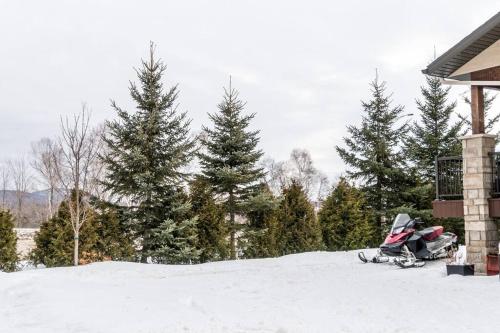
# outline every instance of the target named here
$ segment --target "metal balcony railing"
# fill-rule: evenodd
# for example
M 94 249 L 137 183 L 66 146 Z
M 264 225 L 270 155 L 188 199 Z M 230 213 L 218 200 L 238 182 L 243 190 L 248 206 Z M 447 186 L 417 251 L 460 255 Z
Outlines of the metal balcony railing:
M 441 200 L 446 200 L 463 199 L 463 161 L 461 156 L 453 156 L 449 157 L 440 157 L 436 158 L 436 176 L 435 180 L 436 184 L 436 199 Z M 491 196 L 494 198 L 500 198 L 500 152 L 496 152 L 494 153 L 490 153 L 492 169 L 492 183 Z
M 491 196 L 495 198 L 496 198 L 500 197 L 500 152 L 493 152 L 495 153 L 490 153 L 490 155 L 492 162 L 492 185 Z
M 436 199 L 441 200 L 458 200 L 463 199 L 463 160 L 461 156 L 453 156 L 449 157 L 440 157 L 436 158 L 436 177 L 435 181 L 436 185 Z

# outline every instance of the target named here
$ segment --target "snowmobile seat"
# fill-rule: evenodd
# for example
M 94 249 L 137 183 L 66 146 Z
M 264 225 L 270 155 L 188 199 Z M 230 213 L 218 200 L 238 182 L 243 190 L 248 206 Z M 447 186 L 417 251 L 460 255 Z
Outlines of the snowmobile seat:
M 443 227 L 441 226 L 432 226 L 434 227 L 429 227 L 424 229 L 420 231 L 419 232 L 425 240 L 430 241 L 440 236 L 443 232 Z

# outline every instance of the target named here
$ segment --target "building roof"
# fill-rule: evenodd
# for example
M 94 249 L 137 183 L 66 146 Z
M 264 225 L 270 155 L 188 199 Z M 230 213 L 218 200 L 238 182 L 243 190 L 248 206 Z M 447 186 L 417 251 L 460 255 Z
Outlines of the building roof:
M 426 69 L 421 71 L 425 74 L 445 78 L 450 76 L 454 72 L 500 39 L 500 12 L 499 12 L 446 52 L 431 63 Z

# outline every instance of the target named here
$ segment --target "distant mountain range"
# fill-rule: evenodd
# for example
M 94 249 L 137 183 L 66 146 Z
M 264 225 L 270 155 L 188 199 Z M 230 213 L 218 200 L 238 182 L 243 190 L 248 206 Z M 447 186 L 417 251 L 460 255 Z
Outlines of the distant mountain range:
M 16 217 L 16 227 L 37 227 L 47 218 L 47 207 L 49 194 L 49 190 L 39 190 L 41 191 L 27 192 L 23 192 L 21 215 Z M 0 190 L 0 208 L 4 205 L 15 215 L 17 215 L 17 196 L 15 190 Z M 57 206 L 62 200 L 62 196 L 56 193 L 55 196 L 54 205 Z
M 46 205 L 48 201 L 49 193 L 49 189 L 32 192 L 23 192 L 23 203 L 30 204 L 42 205 Z M 5 199 L 6 205 L 10 207 L 16 205 L 17 201 L 16 190 L 0 190 L 0 204 L 1 204 L 5 194 Z M 55 198 L 55 202 L 60 202 L 62 198 L 56 191 Z

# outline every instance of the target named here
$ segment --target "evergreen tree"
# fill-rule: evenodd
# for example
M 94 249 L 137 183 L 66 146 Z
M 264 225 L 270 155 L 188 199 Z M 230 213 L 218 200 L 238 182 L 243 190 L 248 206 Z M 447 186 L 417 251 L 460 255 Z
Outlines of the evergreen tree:
M 225 221 L 225 216 L 223 208 L 216 202 L 212 188 L 206 181 L 198 177 L 190 183 L 190 200 L 193 214 L 198 217 L 198 222 L 196 226 L 198 239 L 197 242 L 197 247 L 202 250 L 200 257 L 200 262 L 208 262 L 212 261 L 223 260 L 229 257 L 228 230 Z
M 189 264 L 197 262 L 200 258 L 201 250 L 196 248 L 197 236 L 194 231 L 196 227 L 197 218 L 184 219 L 176 223 L 173 219 L 168 219 L 152 230 L 152 249 L 149 253 L 155 263 L 170 264 Z
M 172 208 L 169 217 L 158 226 L 152 230 L 151 245 L 151 249 L 148 254 L 154 262 L 165 264 L 190 264 L 198 262 L 201 252 L 197 247 L 198 243 L 197 232 L 197 216 L 193 216 L 191 204 L 187 195 L 182 188 L 179 188 L 174 199 L 170 204 Z
M 15 271 L 18 262 L 17 245 L 17 237 L 16 233 L 14 229 L 14 220 L 12 216 L 9 211 L 4 210 L 0 210 L 0 271 L 10 272 Z
M 374 208 L 377 215 L 377 236 L 381 237 L 383 218 L 386 214 L 388 209 L 399 206 L 401 202 L 401 194 L 406 188 L 408 181 L 403 169 L 404 161 L 398 149 L 405 132 L 406 125 L 396 126 L 397 120 L 403 117 L 404 108 L 401 106 L 391 107 L 391 96 L 386 95 L 385 82 L 380 83 L 377 78 L 371 83 L 372 91 L 372 100 L 368 102 L 361 102 L 364 110 L 361 127 L 347 126 L 349 137 L 344 137 L 346 148 L 336 147 L 338 153 L 342 159 L 350 168 L 347 175 L 352 179 L 362 181 L 362 189 L 366 194 L 367 202 Z
M 158 228 L 164 223 L 163 230 L 178 228 L 180 233 L 189 222 L 174 219 L 175 211 L 184 204 L 180 199 L 180 188 L 186 176 L 182 170 L 193 158 L 194 142 L 189 135 L 189 122 L 185 113 L 178 113 L 176 103 L 178 91 L 176 86 L 164 91 L 162 80 L 166 67 L 161 60 L 156 60 L 154 54 L 154 45 L 151 44 L 149 61 L 142 61 L 142 67 L 136 71 L 140 84 L 130 83 L 130 94 L 136 105 L 136 111 L 132 113 L 123 110 L 113 102 L 112 106 L 116 111 L 118 116 L 117 120 L 107 122 L 107 134 L 104 139 L 108 149 L 102 158 L 109 172 L 104 183 L 109 191 L 120 199 L 127 199 L 131 204 L 126 211 L 142 244 L 141 261 L 145 262 L 148 254 L 165 247 L 159 243 L 159 239 L 153 239 L 155 234 L 162 239 L 167 239 L 159 234 Z
M 244 258 L 256 258 L 275 257 L 280 254 L 279 241 L 279 229 L 278 212 L 279 200 L 275 198 L 271 191 L 267 185 L 262 184 L 259 191 L 256 195 L 249 199 L 246 205 L 248 224 L 244 231 L 242 236 L 239 240 L 239 246 L 242 250 Z
M 310 251 L 314 251 L 323 249 L 321 230 L 320 226 L 316 218 L 313 205 L 309 201 L 301 186 L 294 179 L 290 186 L 283 190 L 282 200 L 279 206 L 278 219 L 280 222 L 280 243 L 281 253 L 285 255 L 295 253 Z
M 69 266 L 73 264 L 73 231 L 71 227 L 69 207 L 66 202 L 62 202 L 57 211 L 50 219 L 40 225 L 40 229 L 36 234 L 34 239 L 35 243 L 35 247 L 30 254 L 31 259 L 35 265 L 39 264 L 43 264 L 48 267 L 65 266 Z M 87 250 L 86 241 L 87 229 L 91 223 L 85 223 L 82 227 L 80 235 L 79 258 L 81 258 L 81 252 Z
M 127 232 L 123 217 L 113 206 L 102 202 L 97 205 L 99 207 L 98 211 L 89 209 L 88 213 L 89 219 L 82 227 L 80 235 L 79 257 L 81 264 L 106 260 L 132 260 L 135 252 L 133 241 Z M 35 246 L 30 255 L 32 261 L 36 264 L 43 264 L 48 267 L 63 266 L 69 266 L 73 264 L 73 231 L 71 225 L 71 218 L 67 201 L 63 201 L 54 216 L 41 224 L 40 228 L 35 237 Z
M 245 104 L 238 98 L 238 92 L 230 86 L 225 92 L 223 100 L 218 106 L 219 112 L 209 115 L 214 125 L 213 129 L 203 127 L 204 134 L 201 138 L 201 142 L 205 149 L 199 155 L 204 178 L 210 183 L 215 192 L 223 196 L 226 211 L 229 215 L 230 249 L 230 255 L 231 259 L 236 259 L 236 238 L 237 226 L 235 222 L 235 215 L 242 212 L 242 206 L 255 190 L 257 183 L 263 176 L 263 170 L 255 165 L 262 155 L 261 151 L 257 149 L 259 131 L 249 131 L 248 127 L 255 114 L 246 115 L 242 114 Z
M 422 180 L 424 184 L 433 183 L 435 176 L 435 159 L 439 156 L 446 156 L 461 155 L 461 144 L 458 139 L 462 128 L 462 121 L 452 122 L 451 118 L 456 106 L 455 102 L 447 104 L 447 100 L 450 88 L 451 87 L 443 88 L 439 78 L 436 77 L 426 76 L 427 87 L 421 87 L 421 92 L 423 96 L 423 101 L 417 100 L 417 107 L 420 112 L 420 122 L 414 122 L 411 127 L 410 134 L 406 139 L 405 146 L 406 155 L 416 169 L 416 173 Z
M 91 228 L 87 228 L 89 233 L 93 229 L 94 236 L 93 240 L 95 240 L 91 249 L 88 253 L 90 257 L 84 255 L 83 259 L 89 261 L 117 260 L 126 261 L 135 260 L 135 248 L 134 241 L 128 226 L 127 221 L 121 207 L 103 201 L 99 201 L 95 204 L 96 210 L 94 214 Z
M 362 192 L 348 183 L 346 179 L 342 178 L 324 202 L 318 214 L 318 219 L 322 229 L 323 240 L 327 249 L 331 251 L 365 248 L 369 246 L 377 246 L 377 240 L 375 236 L 375 229 L 373 224 L 374 216 L 373 212 L 368 206 Z
M 492 131 L 497 123 L 500 121 L 500 113 L 493 114 L 490 112 L 494 104 L 495 98 L 496 100 L 497 95 L 486 91 L 484 93 L 484 106 L 485 128 L 485 132 L 488 133 Z M 470 118 L 471 116 L 470 110 L 465 117 L 463 114 L 457 114 L 458 116 L 465 126 L 465 132 L 470 131 L 472 127 L 472 123 Z M 471 104 L 470 98 L 466 95 L 464 98 L 464 102 L 469 105 Z

